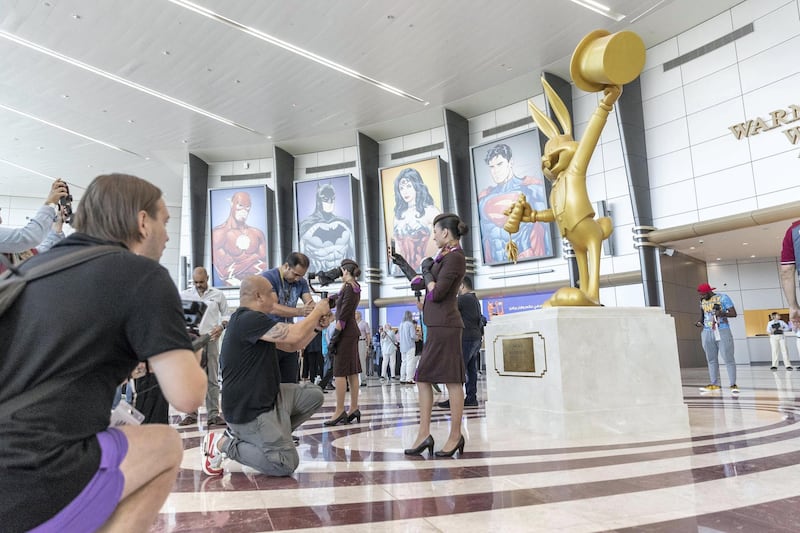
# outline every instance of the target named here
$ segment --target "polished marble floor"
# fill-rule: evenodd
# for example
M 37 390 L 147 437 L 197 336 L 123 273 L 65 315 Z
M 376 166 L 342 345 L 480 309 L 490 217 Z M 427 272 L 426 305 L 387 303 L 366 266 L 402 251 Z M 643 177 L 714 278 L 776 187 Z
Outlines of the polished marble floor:
M 200 470 L 200 434 L 195 428 L 181 429 L 185 447 L 183 469 L 152 531 L 214 531 L 237 532 L 280 531 L 534 532 L 538 531 L 755 532 L 800 531 L 800 426 L 800 371 L 771 371 L 766 367 L 738 366 L 740 394 L 737 398 L 726 391 L 704 395 L 697 389 L 708 381 L 705 369 L 683 370 L 684 398 L 689 409 L 690 427 L 682 438 L 647 435 L 599 435 L 584 439 L 567 439 L 510 429 L 489 433 L 483 396 L 478 407 L 464 411 L 465 454 L 459 458 L 404 457 L 403 448 L 412 445 L 418 419 L 416 386 L 395 384 L 382 385 L 375 379 L 361 392 L 362 423 L 326 428 L 322 424 L 333 409 L 333 394 L 327 394 L 323 409 L 299 429 L 301 465 L 291 478 L 269 478 L 227 460 L 224 476 L 208 477 Z M 439 450 L 448 432 L 449 411 L 435 408 L 432 431 Z M 653 387 L 658 387 L 658 377 L 653 375 Z

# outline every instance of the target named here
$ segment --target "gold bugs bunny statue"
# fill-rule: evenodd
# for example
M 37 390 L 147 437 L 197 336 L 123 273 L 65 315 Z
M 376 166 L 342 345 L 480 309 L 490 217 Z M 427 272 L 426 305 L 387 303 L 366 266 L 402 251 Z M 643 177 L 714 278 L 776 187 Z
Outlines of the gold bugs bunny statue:
M 579 141 L 573 140 L 570 117 L 567 108 L 549 84 L 542 78 L 544 91 L 563 131 L 529 100 L 529 108 L 535 123 L 548 138 L 542 159 L 543 174 L 552 184 L 549 209 L 534 211 L 523 195 L 504 213 L 509 217 L 503 228 L 510 233 L 518 232 L 520 222 L 556 222 L 562 236 L 572 244 L 578 266 L 580 288 L 564 287 L 555 292 L 543 306 L 599 306 L 599 273 L 602 242 L 610 236 L 613 230 L 611 219 L 605 217 L 597 219 L 586 188 L 586 170 L 609 114 L 622 91 L 622 85 L 636 79 L 644 65 L 644 45 L 638 35 L 628 31 L 611 34 L 604 30 L 596 30 L 586 36 L 576 48 L 571 60 L 570 73 L 578 88 L 588 92 L 603 92 L 603 97 L 590 119 L 583 138 Z

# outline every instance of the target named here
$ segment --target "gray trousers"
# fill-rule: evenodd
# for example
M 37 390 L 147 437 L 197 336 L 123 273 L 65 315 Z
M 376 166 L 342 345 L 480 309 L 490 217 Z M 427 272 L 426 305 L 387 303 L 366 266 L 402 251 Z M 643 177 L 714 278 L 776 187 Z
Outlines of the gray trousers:
M 719 330 L 720 336 L 720 340 L 716 341 L 713 330 L 707 329 L 703 329 L 701 336 L 702 344 L 707 359 L 710 379 L 710 383 L 716 385 L 720 385 L 719 357 L 720 355 L 725 363 L 728 376 L 730 381 L 729 385 L 736 384 L 736 364 L 734 356 L 734 342 L 730 328 L 723 328 Z
M 275 408 L 258 416 L 255 420 L 243 424 L 227 423 L 234 437 L 230 440 L 225 451 L 228 457 L 244 465 L 251 467 L 264 474 L 272 476 L 287 476 L 292 474 L 299 464 L 299 457 L 291 435 L 294 430 L 313 415 L 322 406 L 324 399 L 322 389 L 310 383 L 297 384 L 281 383 L 280 392 Z

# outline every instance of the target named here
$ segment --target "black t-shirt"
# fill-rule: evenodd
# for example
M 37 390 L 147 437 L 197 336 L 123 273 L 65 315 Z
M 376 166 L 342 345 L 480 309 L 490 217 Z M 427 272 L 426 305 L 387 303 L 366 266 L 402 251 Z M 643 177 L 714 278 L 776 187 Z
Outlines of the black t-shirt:
M 482 338 L 482 322 L 481 320 L 482 316 L 480 303 L 474 293 L 469 292 L 467 293 L 458 295 L 457 299 L 458 303 L 458 308 L 464 324 L 464 330 L 462 334 L 462 339 L 469 340 L 478 340 Z
M 75 498 L 96 473 L 100 458 L 100 451 L 95 434 L 108 428 L 115 387 L 131 372 L 138 362 L 170 350 L 192 348 L 186 332 L 180 299 L 175 285 L 166 269 L 153 260 L 133 254 L 120 245 L 120 253 L 113 253 L 29 283 L 15 302 L 0 318 L 0 404 L 42 383 L 64 375 L 81 376 L 56 392 L 0 421 L 0 522 L 4 531 L 27 530 L 49 519 Z M 23 265 L 22 270 L 82 247 L 106 243 L 82 234 L 73 234 L 45 253 L 35 256 Z
M 220 361 L 223 384 L 222 407 L 227 421 L 237 424 L 249 423 L 263 413 L 270 411 L 274 408 L 280 388 L 280 373 L 275 344 L 259 339 L 268 331 L 278 323 L 264 313 L 242 307 L 232 314 L 228 324 L 220 352 Z

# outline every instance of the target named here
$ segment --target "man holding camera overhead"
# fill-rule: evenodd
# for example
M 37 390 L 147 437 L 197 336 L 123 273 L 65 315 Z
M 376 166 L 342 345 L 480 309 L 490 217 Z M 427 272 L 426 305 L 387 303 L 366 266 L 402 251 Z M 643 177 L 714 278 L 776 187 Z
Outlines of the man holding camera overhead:
M 307 281 L 305 276 L 310 264 L 309 258 L 304 254 L 297 252 L 292 252 L 286 258 L 284 263 L 279 267 L 271 269 L 261 274 L 270 282 L 277 297 L 277 301 L 272 307 L 269 315 L 275 322 L 293 323 L 295 317 L 304 317 L 309 315 L 314 308 L 314 304 Z M 286 352 L 277 349 L 282 383 L 299 383 L 300 375 L 299 356 L 297 352 Z M 298 300 L 302 300 L 304 307 L 297 307 Z
M 697 290 L 701 297 L 700 304 L 702 312 L 701 319 L 695 325 L 703 328 L 701 335 L 702 345 L 707 358 L 710 380 L 710 384 L 699 389 L 703 392 L 715 392 L 721 389 L 718 357 L 721 355 L 725 363 L 730 382 L 730 392 L 736 396 L 740 392 L 736 382 L 736 365 L 734 355 L 734 343 L 728 319 L 737 316 L 732 300 L 726 294 L 714 292 L 715 288 L 711 287 L 708 283 L 703 283 L 698 286 Z

